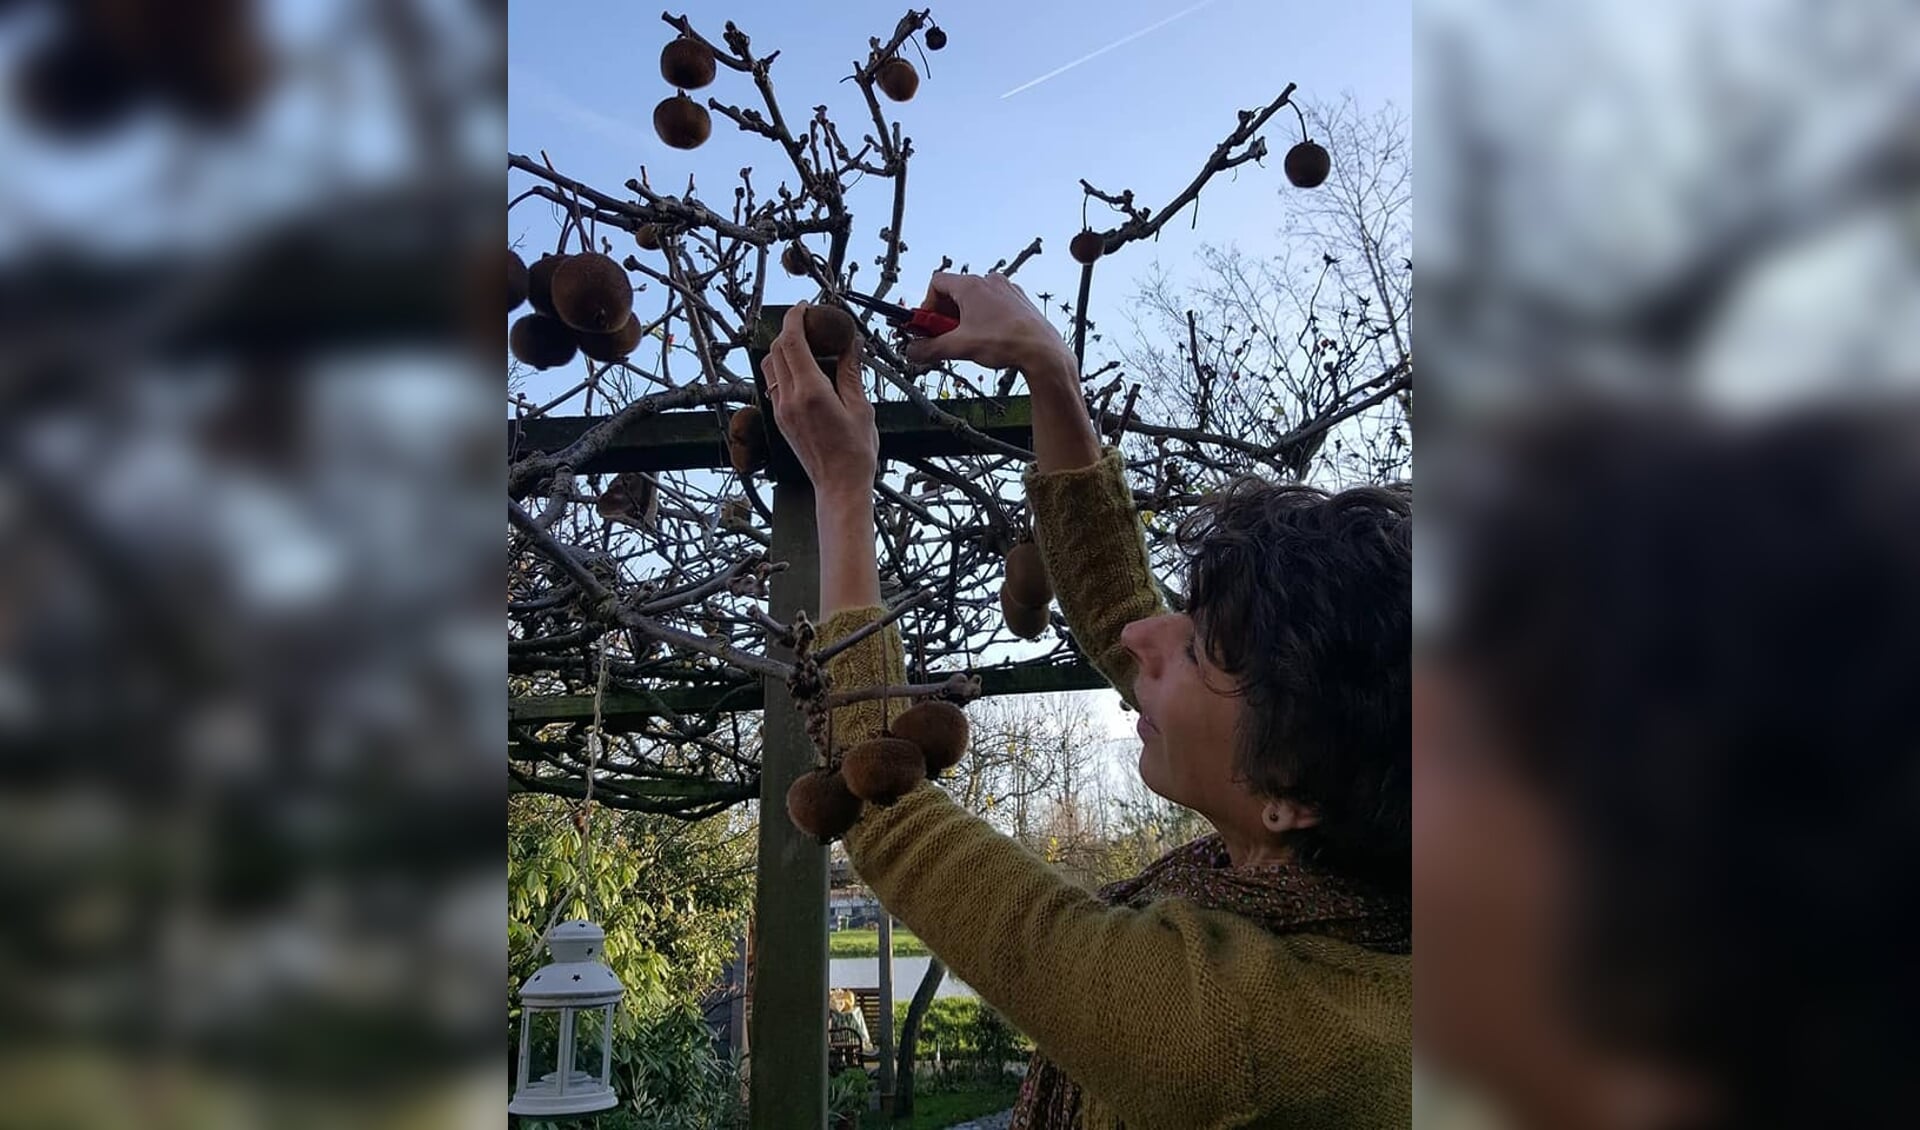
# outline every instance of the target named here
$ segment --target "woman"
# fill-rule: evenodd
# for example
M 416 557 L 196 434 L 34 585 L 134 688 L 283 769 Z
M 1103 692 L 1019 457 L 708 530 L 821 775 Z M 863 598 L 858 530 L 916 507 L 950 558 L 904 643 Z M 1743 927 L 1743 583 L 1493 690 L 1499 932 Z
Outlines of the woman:
M 915 360 L 963 359 L 1025 373 L 1033 402 L 1036 463 L 1024 475 L 1038 544 L 1065 615 L 1083 649 L 1141 716 L 1140 774 L 1157 793 L 1202 813 L 1218 830 L 1094 896 L 926 783 L 889 808 L 870 807 L 845 840 L 853 864 L 885 906 L 1038 1048 L 1013 1119 L 1015 1128 L 1406 1127 L 1411 1105 L 1408 811 L 1410 516 L 1405 494 L 1375 488 L 1334 495 L 1249 481 L 1224 492 L 1185 524 L 1181 541 L 1193 556 L 1186 613 L 1161 606 L 1117 449 L 1101 446 L 1084 409 L 1076 363 L 1044 318 L 1005 276 L 934 275 L 928 302 L 959 319 L 956 331 L 909 346 Z M 796 306 L 763 366 L 776 419 L 815 486 L 821 559 L 821 642 L 836 640 L 881 616 L 872 497 L 879 442 L 853 350 L 831 383 L 810 358 Z M 840 689 L 905 680 L 900 642 L 891 626 L 835 657 L 828 670 Z M 841 707 L 833 727 L 845 745 L 883 730 L 880 702 Z

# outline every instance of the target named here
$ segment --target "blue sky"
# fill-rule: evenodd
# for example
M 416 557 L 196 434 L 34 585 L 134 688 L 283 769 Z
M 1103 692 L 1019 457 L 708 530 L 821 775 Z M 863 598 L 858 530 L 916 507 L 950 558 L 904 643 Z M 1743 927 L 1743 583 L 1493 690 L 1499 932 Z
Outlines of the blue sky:
M 1108 192 L 1132 187 L 1142 203 L 1157 207 L 1172 199 L 1235 123 L 1236 110 L 1262 106 L 1292 80 L 1301 98 L 1333 100 L 1350 90 L 1363 108 L 1411 102 L 1411 18 L 1405 1 L 1306 5 L 1269 0 L 977 2 L 931 9 L 950 37 L 911 103 L 883 103 L 916 144 L 910 174 L 901 291 L 916 300 L 943 252 L 982 271 L 1040 234 L 1047 250 L 1017 276 L 1028 290 L 1072 294 L 1078 276 L 1064 245 L 1081 223 L 1081 176 Z M 534 157 L 543 147 L 560 171 L 617 194 L 644 163 L 654 185 L 682 187 L 689 172 L 715 206 L 729 203 L 738 168 L 750 164 L 763 191 L 788 167 L 773 146 L 716 116 L 714 138 L 692 153 L 668 149 L 651 132 L 651 107 L 670 92 L 657 73 L 658 50 L 674 34 L 655 5 L 599 0 L 568 4 L 515 3 L 509 14 L 509 147 Z M 886 36 L 908 7 L 896 0 L 825 4 L 742 0 L 681 8 L 710 39 L 732 18 L 753 38 L 756 54 L 780 48 L 774 83 L 788 117 L 804 119 L 822 101 L 847 132 L 872 125 L 853 85 L 838 82 L 864 54 L 868 36 Z M 1096 278 L 1094 317 L 1114 311 L 1155 256 L 1177 269 L 1203 240 L 1275 247 L 1285 200 L 1278 159 L 1298 126 L 1284 109 L 1267 128 L 1273 159 L 1222 177 L 1202 195 L 1197 232 L 1184 214 L 1152 246 L 1132 245 Z M 856 250 L 870 261 L 890 202 L 884 182 L 855 188 Z M 558 231 L 545 205 L 523 205 L 510 216 L 509 236 L 547 247 Z M 697 93 L 741 104 L 757 104 L 750 79 L 723 68 L 715 83 Z M 1010 97 L 1011 90 L 1185 10 L 1181 18 Z M 775 302 L 812 296 L 783 274 L 769 290 Z

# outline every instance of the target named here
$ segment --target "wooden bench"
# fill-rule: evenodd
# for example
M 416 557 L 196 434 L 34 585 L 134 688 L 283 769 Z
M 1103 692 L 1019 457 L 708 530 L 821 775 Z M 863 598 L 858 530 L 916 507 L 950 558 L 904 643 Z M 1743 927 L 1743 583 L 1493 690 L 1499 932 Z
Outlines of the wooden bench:
M 879 1038 L 881 1015 L 881 999 L 879 989 L 875 988 L 857 988 L 849 990 L 853 993 L 865 1020 L 870 1038 L 877 1043 Z

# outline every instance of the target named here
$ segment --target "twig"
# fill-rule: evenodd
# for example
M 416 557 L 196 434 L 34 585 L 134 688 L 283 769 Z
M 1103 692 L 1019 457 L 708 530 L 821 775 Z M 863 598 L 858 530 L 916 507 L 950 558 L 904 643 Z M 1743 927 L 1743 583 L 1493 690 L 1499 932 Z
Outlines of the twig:
M 934 595 L 932 590 L 924 589 L 916 593 L 898 600 L 893 608 L 880 618 L 857 629 L 831 645 L 818 649 L 813 656 L 823 664 L 850 647 L 879 631 L 896 620 L 906 612 L 924 603 Z
M 826 699 L 827 708 L 834 709 L 864 701 L 897 698 L 931 698 L 936 696 L 949 701 L 970 702 L 982 695 L 981 682 L 977 676 L 956 673 L 937 682 L 874 687 L 829 694 Z

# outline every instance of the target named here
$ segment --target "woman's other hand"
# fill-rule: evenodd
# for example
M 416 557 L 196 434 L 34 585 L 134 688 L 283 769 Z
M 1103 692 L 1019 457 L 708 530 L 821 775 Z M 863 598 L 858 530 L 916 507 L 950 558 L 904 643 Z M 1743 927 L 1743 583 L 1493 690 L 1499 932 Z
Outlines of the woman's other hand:
M 871 506 L 873 483 L 877 474 L 879 444 L 873 405 L 865 392 L 862 375 L 862 339 L 856 336 L 852 347 L 840 358 L 836 377 L 831 381 L 816 363 L 806 340 L 803 321 L 808 303 L 797 303 L 789 310 L 761 368 L 777 425 L 808 475 L 822 505 L 859 500 Z

